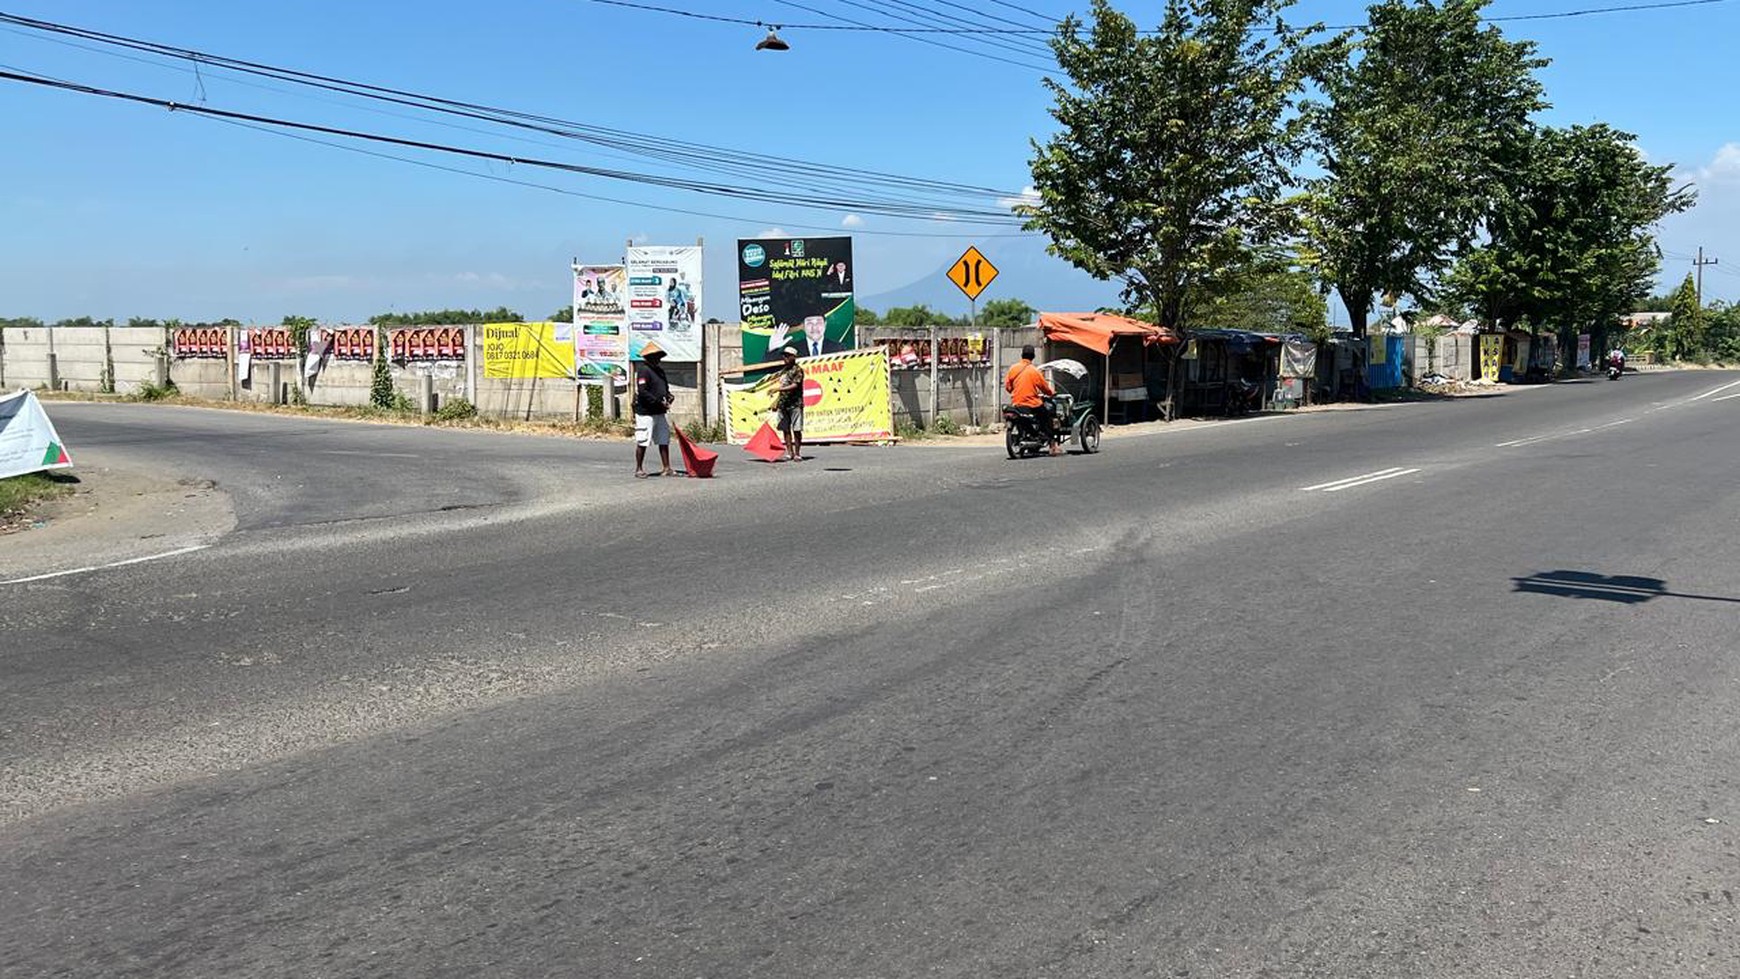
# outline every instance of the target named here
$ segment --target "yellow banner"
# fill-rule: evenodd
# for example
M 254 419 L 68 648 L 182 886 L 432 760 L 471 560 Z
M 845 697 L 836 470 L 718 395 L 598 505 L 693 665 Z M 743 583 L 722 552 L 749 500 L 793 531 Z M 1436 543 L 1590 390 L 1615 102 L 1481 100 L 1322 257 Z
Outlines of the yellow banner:
M 485 324 L 482 328 L 482 349 L 483 375 L 484 379 L 572 379 L 575 375 L 575 350 L 572 324 L 546 322 Z
M 807 443 L 827 441 L 875 441 L 893 438 L 889 364 L 886 348 L 875 348 L 798 359 L 805 373 L 803 441 Z M 723 385 L 729 439 L 738 444 L 748 441 L 763 424 L 774 422 L 774 387 L 778 371 L 752 383 Z
M 1501 366 L 1504 336 L 1485 333 L 1479 336 L 1480 347 L 1479 354 L 1482 380 L 1497 381 Z

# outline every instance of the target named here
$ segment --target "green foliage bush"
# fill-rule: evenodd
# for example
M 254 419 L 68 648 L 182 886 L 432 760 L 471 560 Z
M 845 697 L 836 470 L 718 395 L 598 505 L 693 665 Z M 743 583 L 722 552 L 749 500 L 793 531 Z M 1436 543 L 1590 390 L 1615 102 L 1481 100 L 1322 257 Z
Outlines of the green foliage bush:
M 443 402 L 435 413 L 435 420 L 445 422 L 474 418 L 477 414 L 477 409 L 470 401 L 462 397 L 456 397 Z

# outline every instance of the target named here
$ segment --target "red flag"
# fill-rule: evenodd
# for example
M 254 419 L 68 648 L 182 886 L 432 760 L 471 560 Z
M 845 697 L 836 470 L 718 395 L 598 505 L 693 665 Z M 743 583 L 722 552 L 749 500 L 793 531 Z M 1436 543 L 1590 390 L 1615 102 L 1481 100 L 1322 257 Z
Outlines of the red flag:
M 687 474 L 690 478 L 711 478 L 718 453 L 696 446 L 680 428 L 673 426 L 673 431 L 677 438 Z
M 766 421 L 744 447 L 750 454 L 770 463 L 779 459 L 783 454 L 785 447 L 771 426 Z

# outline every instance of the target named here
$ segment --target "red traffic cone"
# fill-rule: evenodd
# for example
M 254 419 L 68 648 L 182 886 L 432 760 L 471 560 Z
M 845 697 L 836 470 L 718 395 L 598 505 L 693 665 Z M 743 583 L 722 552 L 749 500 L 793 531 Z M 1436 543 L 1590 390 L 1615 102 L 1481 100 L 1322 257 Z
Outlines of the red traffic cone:
M 783 443 L 770 425 L 766 421 L 744 447 L 747 452 L 765 462 L 773 463 L 782 457 L 785 447 Z
M 711 478 L 715 464 L 718 458 L 718 453 L 696 446 L 680 428 L 673 427 L 673 431 L 677 438 L 687 474 L 690 478 Z

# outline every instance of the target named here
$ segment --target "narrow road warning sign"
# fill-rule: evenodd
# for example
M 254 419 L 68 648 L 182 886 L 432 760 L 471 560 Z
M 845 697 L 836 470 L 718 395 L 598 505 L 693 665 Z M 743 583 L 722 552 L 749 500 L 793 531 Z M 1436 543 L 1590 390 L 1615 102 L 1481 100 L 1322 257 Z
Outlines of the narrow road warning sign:
M 947 276 L 966 296 L 971 301 L 976 301 L 979 296 L 999 274 L 999 270 L 974 246 L 970 247 L 950 269 Z

